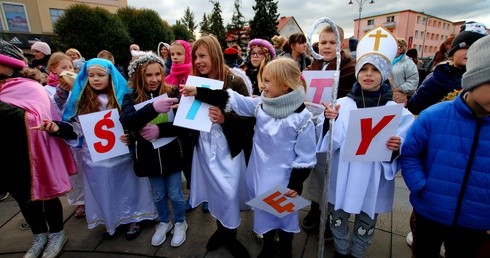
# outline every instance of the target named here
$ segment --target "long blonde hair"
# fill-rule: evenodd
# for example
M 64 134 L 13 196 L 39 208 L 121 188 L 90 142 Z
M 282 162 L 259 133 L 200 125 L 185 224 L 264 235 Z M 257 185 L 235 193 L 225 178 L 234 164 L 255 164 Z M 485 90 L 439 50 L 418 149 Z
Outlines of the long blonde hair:
M 223 52 L 219 43 L 217 39 L 213 36 L 203 36 L 194 42 L 192 49 L 192 62 L 193 66 L 192 70 L 192 74 L 196 76 L 203 76 L 199 71 L 195 65 L 196 56 L 195 52 L 200 46 L 204 46 L 206 48 L 211 59 L 212 68 L 209 74 L 208 73 L 208 78 L 218 80 L 225 81 L 229 71 L 225 66 Z
M 159 69 L 162 77 L 161 82 L 159 86 L 159 95 L 167 93 L 171 93 L 172 89 L 171 87 L 165 84 L 164 79 L 165 72 L 163 68 L 159 62 L 155 60 L 149 60 L 149 61 L 141 64 L 137 66 L 136 70 L 130 78 L 128 84 L 129 82 L 130 87 L 134 88 L 136 94 L 135 103 L 140 103 L 145 101 L 149 99 L 149 96 L 145 92 L 145 88 L 147 83 L 145 74 L 147 69 L 148 65 L 153 64 L 158 64 Z
M 284 86 L 288 86 L 291 90 L 295 90 L 302 86 L 306 91 L 306 84 L 299 69 L 296 61 L 290 58 L 280 57 L 273 60 L 267 64 L 264 68 L 264 72 L 269 74 L 275 81 L 278 87 Z
M 85 114 L 89 114 L 94 112 L 98 112 L 101 104 L 98 98 L 98 94 L 89 84 L 89 80 L 87 79 L 85 88 L 82 93 L 78 105 L 78 110 L 77 114 L 80 115 Z M 120 110 L 114 91 L 114 88 L 112 80 L 111 75 L 107 75 L 109 76 L 109 84 L 106 89 L 107 89 L 108 101 L 108 109 L 118 108 L 119 112 Z

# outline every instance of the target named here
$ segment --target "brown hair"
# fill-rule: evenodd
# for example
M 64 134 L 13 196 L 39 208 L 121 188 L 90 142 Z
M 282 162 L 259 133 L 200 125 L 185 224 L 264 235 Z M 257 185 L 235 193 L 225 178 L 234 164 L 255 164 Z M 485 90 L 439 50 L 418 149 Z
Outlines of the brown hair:
M 444 61 L 448 60 L 447 55 L 448 52 L 452 43 L 452 42 L 455 38 L 455 36 L 454 35 L 450 35 L 440 46 L 439 49 L 436 53 L 434 57 L 432 67 L 430 68 L 433 68 L 438 64 Z M 449 48 L 446 48 L 446 45 L 450 46 L 449 47 Z
M 306 36 L 302 33 L 298 33 L 300 32 L 290 35 L 288 40 L 283 46 L 283 51 L 287 53 L 292 54 L 292 50 L 291 46 L 296 43 L 302 44 L 307 42 Z
M 73 65 L 72 59 L 64 53 L 62 52 L 56 52 L 52 54 L 48 61 L 47 66 L 48 70 L 51 72 L 52 72 L 51 70 L 56 68 L 62 60 L 67 60 L 71 62 Z
M 406 43 L 405 39 L 401 38 L 398 38 L 396 39 L 398 46 L 402 48 L 402 53 L 405 54 L 407 50 L 407 41 Z
M 284 37 L 279 35 L 276 35 L 272 37 L 271 41 L 273 42 L 274 48 L 279 49 L 281 49 L 286 42 L 288 40 Z
M 149 96 L 145 93 L 146 79 L 145 72 L 146 74 L 146 69 L 149 64 L 158 64 L 158 65 L 162 78 L 159 88 L 159 95 L 167 93 L 171 93 L 172 87 L 165 84 L 164 79 L 165 72 L 162 66 L 156 61 L 149 60 L 148 62 L 142 64 L 137 66 L 135 73 L 131 76 L 128 82 L 130 87 L 134 88 L 136 94 L 135 103 L 140 103 L 145 101 L 149 99 Z
M 334 29 L 333 28 L 330 24 L 328 24 L 320 31 L 319 35 L 321 35 L 323 33 L 335 33 Z M 344 38 L 344 33 L 343 29 L 339 26 L 337 26 L 337 31 L 338 29 L 340 40 L 340 42 L 341 44 Z
M 115 64 L 115 60 L 113 54 L 107 50 L 103 50 L 98 53 L 97 58 L 102 58 L 110 61 L 114 64 Z
M 87 114 L 99 111 L 101 104 L 97 97 L 99 93 L 98 93 L 90 86 L 88 78 L 85 84 L 84 89 L 80 97 L 80 99 L 77 105 L 77 115 Z M 118 105 L 114 91 L 114 87 L 111 75 L 107 75 L 109 76 L 109 84 L 106 89 L 108 97 L 108 109 L 118 108 L 120 112 L 120 106 Z
M 225 65 L 224 60 L 223 52 L 219 43 L 217 39 L 213 36 L 203 36 L 194 42 L 192 49 L 192 74 L 196 76 L 202 76 L 202 75 L 194 64 L 196 59 L 195 52 L 200 46 L 204 46 L 206 48 L 211 59 L 212 68 L 209 75 L 208 73 L 208 78 L 217 80 L 226 81 L 226 77 L 228 73 L 228 70 Z

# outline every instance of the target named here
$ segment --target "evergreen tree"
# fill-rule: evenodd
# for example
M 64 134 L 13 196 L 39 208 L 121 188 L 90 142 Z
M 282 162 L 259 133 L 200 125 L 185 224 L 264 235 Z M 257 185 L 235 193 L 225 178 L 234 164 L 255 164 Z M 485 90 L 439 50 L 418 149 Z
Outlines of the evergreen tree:
M 194 20 L 194 14 L 190 9 L 190 7 L 187 7 L 182 18 L 181 17 L 180 21 L 190 32 L 194 37 L 195 28 L 196 30 L 197 26 L 197 25 Z
M 279 14 L 277 12 L 277 2 L 270 0 L 256 0 L 256 4 L 252 7 L 255 12 L 255 16 L 253 18 L 250 22 L 250 35 L 249 33 L 251 39 L 256 38 L 260 38 L 270 40 L 273 36 L 278 34 L 277 27 L 277 19 L 279 18 Z
M 118 9 L 116 15 L 122 20 L 134 43 L 139 45 L 141 50 L 146 51 L 151 50 L 156 52 L 159 42 L 170 42 L 173 40 L 174 36 L 171 28 L 166 21 L 162 20 L 157 12 L 153 10 L 142 8 L 144 9 L 136 9 L 132 7 L 125 7 Z
M 192 38 L 194 38 L 190 31 L 188 29 L 185 25 L 178 21 L 177 20 L 176 24 L 171 26 L 172 32 L 173 30 L 174 39 L 176 40 L 178 39 L 187 41 L 188 40 Z
M 78 4 L 70 6 L 66 9 L 64 15 L 61 16 L 53 26 L 53 30 L 55 34 L 54 44 L 56 49 L 65 50 L 69 48 L 77 48 L 87 60 L 96 57 L 99 52 L 104 49 L 110 51 L 116 59 L 116 63 L 125 65 L 127 60 L 130 58 L 129 47 L 131 40 L 130 36 L 121 20 L 117 16 L 102 8 L 98 7 L 93 8 L 84 4 Z
M 223 24 L 223 19 L 221 15 L 221 9 L 220 4 L 218 0 L 212 1 L 213 0 L 209 1 L 213 4 L 213 9 L 209 19 L 210 26 L 209 27 L 210 31 L 209 32 L 216 37 L 222 48 L 225 49 L 227 45 L 226 43 L 225 36 L 225 28 Z
M 245 43 L 243 39 L 242 40 L 243 36 L 241 33 L 245 24 L 244 16 L 242 14 L 240 10 L 241 2 L 241 0 L 235 0 L 234 4 L 234 8 L 235 8 L 233 13 L 231 22 L 232 23 L 227 26 L 228 32 L 229 33 L 233 35 L 236 35 L 236 39 L 232 41 L 234 42 L 232 43 L 237 43 L 241 46 Z
M 200 24 L 200 31 L 201 35 L 209 35 L 210 33 L 210 22 L 208 16 L 204 12 L 202 20 Z

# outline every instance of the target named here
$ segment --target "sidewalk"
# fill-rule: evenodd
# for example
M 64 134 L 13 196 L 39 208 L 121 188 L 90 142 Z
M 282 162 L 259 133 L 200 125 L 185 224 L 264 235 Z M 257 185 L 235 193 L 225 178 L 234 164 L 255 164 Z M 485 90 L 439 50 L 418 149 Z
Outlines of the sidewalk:
M 143 223 L 143 232 L 134 240 L 128 241 L 121 235 L 112 239 L 102 239 L 104 228 L 100 227 L 92 230 L 87 230 L 85 219 L 78 219 L 73 216 L 76 206 L 69 206 L 66 202 L 66 198 L 62 198 L 64 208 L 65 228 L 68 240 L 60 256 L 62 258 L 89 257 L 102 258 L 125 257 L 192 257 L 221 258 L 232 257 L 226 249 L 222 248 L 214 252 L 206 252 L 206 244 L 209 238 L 216 228 L 215 219 L 208 213 L 203 213 L 201 206 L 186 214 L 189 227 L 186 242 L 178 248 L 170 247 L 170 235 L 161 247 L 154 247 L 149 244 L 154 231 L 155 222 L 149 221 Z M 379 215 L 373 242 L 366 254 L 365 258 L 411 257 L 411 252 L 405 241 L 405 237 L 409 230 L 409 219 L 412 208 L 408 200 L 408 191 L 399 173 L 396 178 L 395 203 L 393 213 Z M 16 203 L 10 196 L 8 199 L 0 203 L 0 258 L 11 257 L 22 257 L 30 246 L 32 239 L 31 232 L 26 226 Z M 312 258 L 316 257 L 318 248 L 318 235 L 302 232 L 295 235 L 293 242 L 293 257 L 299 257 Z M 252 235 L 253 211 L 246 211 L 241 214 L 242 222 L 238 234 L 238 238 L 248 249 L 252 257 L 258 257 L 261 247 Z M 333 243 L 326 243 L 324 257 L 333 257 Z M 304 217 L 308 211 L 307 208 L 300 212 L 300 220 Z

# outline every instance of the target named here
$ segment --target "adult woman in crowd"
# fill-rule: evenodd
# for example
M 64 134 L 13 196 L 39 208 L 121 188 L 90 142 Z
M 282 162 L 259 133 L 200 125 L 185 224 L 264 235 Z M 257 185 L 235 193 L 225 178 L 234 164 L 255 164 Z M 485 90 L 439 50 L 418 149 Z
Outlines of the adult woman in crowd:
M 419 76 L 417 67 L 413 61 L 407 56 L 405 54 L 407 50 L 407 44 L 404 39 L 398 38 L 397 41 L 398 46 L 396 58 L 393 60 L 392 73 L 390 79 L 392 85 L 393 93 L 393 100 L 398 103 L 407 104 L 407 102 L 414 93 L 418 86 L 419 80 Z
M 29 65 L 29 67 L 38 69 L 42 72 L 46 74 L 50 74 L 46 67 L 50 57 L 51 57 L 51 50 L 50 46 L 46 43 L 44 42 L 38 41 L 31 45 L 31 50 L 34 56 L 34 57 Z

